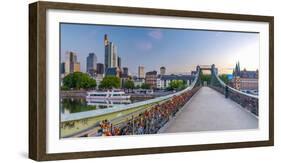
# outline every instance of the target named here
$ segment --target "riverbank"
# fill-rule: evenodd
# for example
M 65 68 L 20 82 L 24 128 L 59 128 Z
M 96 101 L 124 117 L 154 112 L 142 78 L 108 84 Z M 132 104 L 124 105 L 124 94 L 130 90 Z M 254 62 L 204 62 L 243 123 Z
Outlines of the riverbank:
M 80 97 L 85 98 L 87 94 L 87 91 L 85 90 L 71 90 L 69 91 L 60 91 L 60 96 L 63 97 Z
M 128 93 L 126 93 L 132 97 L 130 98 L 137 99 L 150 99 L 163 96 L 173 93 L 172 91 L 165 91 L 167 92 L 161 91 L 156 91 L 152 94 L 148 94 L 132 93 L 133 92 Z M 87 91 L 85 90 L 61 90 L 60 94 L 62 98 L 76 98 L 74 97 L 81 98 L 85 98 L 87 94 Z

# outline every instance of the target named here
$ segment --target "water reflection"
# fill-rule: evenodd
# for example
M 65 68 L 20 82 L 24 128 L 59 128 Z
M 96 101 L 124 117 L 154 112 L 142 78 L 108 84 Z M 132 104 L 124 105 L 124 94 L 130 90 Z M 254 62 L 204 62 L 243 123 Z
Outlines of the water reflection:
M 60 105 L 61 105 L 60 110 L 61 110 L 61 114 L 69 114 L 88 111 L 99 109 L 104 109 L 112 107 L 118 105 L 125 105 L 141 101 L 146 100 L 148 99 L 134 98 L 123 100 L 104 100 L 94 99 L 96 100 L 84 98 L 80 97 L 81 98 L 61 98 Z
M 61 113 L 63 114 L 67 114 L 80 112 L 93 110 L 97 109 L 97 107 L 93 105 L 89 105 L 88 107 L 87 102 L 85 98 L 62 98 L 61 101 Z
M 99 109 L 104 109 L 112 107 L 118 105 L 124 105 L 132 103 L 132 101 L 130 100 L 92 100 L 84 98 L 61 98 L 61 113 L 64 114 L 68 114 L 81 112 L 94 110 Z

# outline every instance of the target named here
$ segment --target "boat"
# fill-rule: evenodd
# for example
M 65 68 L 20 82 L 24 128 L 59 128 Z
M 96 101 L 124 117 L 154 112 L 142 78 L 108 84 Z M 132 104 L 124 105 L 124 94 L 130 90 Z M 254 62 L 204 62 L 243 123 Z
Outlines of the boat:
M 97 99 L 86 99 L 87 103 L 87 105 L 92 105 L 102 107 L 112 107 L 118 105 L 123 105 L 130 104 L 131 102 L 131 100 L 130 99 L 114 100 Z
M 126 95 L 124 91 L 114 90 L 109 91 L 109 90 L 107 91 L 91 91 L 87 92 L 87 94 L 86 98 L 89 99 L 95 99 L 100 100 L 98 99 L 114 100 L 119 100 L 130 99 L 130 95 Z

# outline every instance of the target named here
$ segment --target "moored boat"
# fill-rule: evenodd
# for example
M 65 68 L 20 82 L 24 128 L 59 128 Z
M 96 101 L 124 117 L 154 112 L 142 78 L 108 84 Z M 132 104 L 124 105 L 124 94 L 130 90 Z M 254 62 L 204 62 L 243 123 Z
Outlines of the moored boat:
M 117 100 L 130 99 L 130 95 L 126 95 L 125 92 L 117 90 L 110 90 L 112 91 L 107 90 L 109 91 L 104 92 L 106 91 L 91 91 L 87 92 L 87 94 L 86 98 L 89 99 L 100 99 L 113 100 Z

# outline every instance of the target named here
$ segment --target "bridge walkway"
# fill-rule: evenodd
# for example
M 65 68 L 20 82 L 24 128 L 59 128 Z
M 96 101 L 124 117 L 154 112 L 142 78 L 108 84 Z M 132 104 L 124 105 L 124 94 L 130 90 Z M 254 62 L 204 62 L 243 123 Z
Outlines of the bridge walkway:
M 161 132 L 167 133 L 184 132 L 209 131 L 229 130 L 250 129 L 254 129 L 258 128 L 258 118 L 254 115 L 246 110 L 236 103 L 230 99 L 226 99 L 223 95 L 216 91 L 208 87 L 202 87 L 193 97 L 182 109 L 176 116 L 176 117 L 172 120 L 165 126 Z

